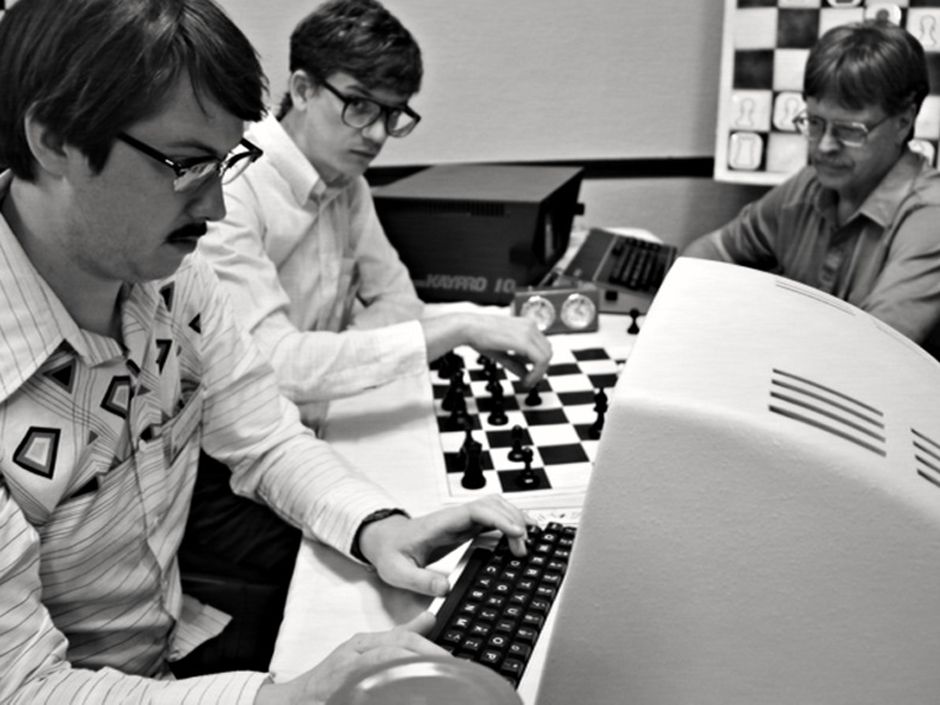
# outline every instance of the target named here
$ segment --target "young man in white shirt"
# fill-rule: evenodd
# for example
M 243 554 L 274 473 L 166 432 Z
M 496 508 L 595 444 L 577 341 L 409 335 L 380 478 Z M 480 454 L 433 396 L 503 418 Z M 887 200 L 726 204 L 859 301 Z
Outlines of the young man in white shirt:
M 331 0 L 320 5 L 296 25 L 290 39 L 290 79 L 278 113 L 249 126 L 245 136 L 265 152 L 249 171 L 225 186 L 226 213 L 199 242 L 199 250 L 211 263 L 242 322 L 274 367 L 282 392 L 298 406 L 304 424 L 320 431 L 330 402 L 426 370 L 430 362 L 459 345 L 469 345 L 495 358 L 530 385 L 543 375 L 551 358 L 551 344 L 530 319 L 472 311 L 426 318 L 408 273 L 379 223 L 364 173 L 389 137 L 406 137 L 421 119 L 407 102 L 419 89 L 423 70 L 420 49 L 409 31 L 376 0 Z M 255 622 L 276 624 L 300 535 L 265 508 L 230 493 L 225 465 L 203 455 L 190 518 L 181 554 L 185 577 L 194 576 L 199 566 L 219 562 L 218 571 L 281 585 L 262 600 L 266 609 L 254 610 Z M 213 605 L 238 599 L 211 582 L 191 585 L 191 590 Z M 266 544 L 265 552 L 253 551 L 244 534 Z M 191 659 L 214 659 L 202 651 Z
M 250 126 L 246 135 L 266 152 L 252 170 L 225 187 L 227 213 L 200 242 L 200 251 L 209 259 L 243 320 L 275 367 L 283 392 L 299 406 L 304 421 L 315 428 L 323 419 L 327 401 L 374 387 L 427 367 L 428 362 L 463 343 L 493 355 L 530 385 L 544 373 L 552 351 L 546 338 L 526 319 L 468 313 L 425 318 L 409 274 L 382 230 L 363 174 L 390 137 L 406 137 L 421 119 L 407 102 L 419 89 L 423 71 L 420 49 L 409 31 L 376 0 L 333 0 L 319 6 L 297 25 L 290 38 L 290 82 L 277 114 Z

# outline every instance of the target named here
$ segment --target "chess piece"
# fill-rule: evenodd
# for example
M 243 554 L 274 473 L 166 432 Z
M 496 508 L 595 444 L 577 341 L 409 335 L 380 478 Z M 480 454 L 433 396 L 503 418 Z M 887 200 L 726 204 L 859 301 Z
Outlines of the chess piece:
M 461 481 L 461 485 L 466 489 L 480 489 L 486 485 L 486 479 L 481 464 L 482 444 L 474 439 L 468 427 L 467 437 L 461 450 L 464 460 L 464 471 Z
M 450 383 L 441 402 L 441 408 L 446 411 L 453 411 L 459 397 L 462 401 L 465 388 L 462 371 L 454 371 L 450 377 Z
M 485 386 L 487 392 L 494 396 L 498 396 L 502 397 L 503 393 L 502 386 L 499 380 L 495 378 L 489 378 Z
M 631 323 L 626 332 L 631 335 L 635 335 L 639 333 L 640 329 L 638 323 L 638 317 L 642 314 L 637 308 L 632 308 L 628 311 L 631 318 Z
M 509 460 L 517 462 L 522 461 L 524 456 L 523 449 L 524 435 L 524 431 L 522 427 L 518 425 L 514 425 L 511 430 L 511 437 L 512 443 L 511 448 L 507 456 Z
M 460 392 L 454 396 L 451 409 L 450 410 L 450 418 L 455 421 L 461 424 L 465 424 L 469 423 L 469 417 L 466 400 L 462 392 Z
M 592 439 L 599 439 L 604 425 L 605 415 L 608 408 L 608 398 L 602 387 L 594 395 L 595 404 L 593 408 L 597 415 L 596 419 L 589 430 L 589 434 Z
M 541 404 L 542 400 L 537 385 L 531 388 L 525 398 L 525 404 L 529 406 L 537 406 Z
M 537 489 L 541 484 L 541 479 L 533 472 L 532 463 L 534 453 L 531 447 L 526 447 L 522 449 L 523 456 L 522 461 L 524 464 L 524 468 L 521 473 L 517 476 L 516 481 L 517 485 L 521 488 L 528 489 Z
M 505 411 L 505 402 L 501 390 L 491 398 L 492 404 L 490 413 L 487 418 L 488 423 L 495 426 L 501 426 L 508 423 L 508 417 Z
M 452 350 L 440 357 L 437 365 L 438 375 L 439 379 L 451 379 L 454 373 L 463 369 L 464 365 L 463 359 Z

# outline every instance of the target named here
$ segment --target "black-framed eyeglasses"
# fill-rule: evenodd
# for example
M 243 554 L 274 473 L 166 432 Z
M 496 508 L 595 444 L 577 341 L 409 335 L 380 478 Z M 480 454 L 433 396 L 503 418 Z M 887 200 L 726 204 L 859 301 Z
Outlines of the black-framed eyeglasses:
M 177 161 L 151 146 L 121 131 L 116 137 L 131 147 L 172 169 L 175 174 L 173 184 L 175 192 L 183 192 L 196 189 L 212 176 L 217 176 L 223 184 L 231 182 L 264 153 L 261 149 L 246 139 L 240 141 L 241 150 L 233 151 L 222 159 L 200 156 Z
M 818 141 L 826 134 L 827 126 L 833 138 L 841 144 L 848 147 L 861 147 L 866 143 L 870 133 L 892 116 L 888 115 L 872 124 L 850 121 L 829 121 L 817 116 L 811 116 L 804 112 L 793 119 L 793 124 L 799 132 L 811 140 Z
M 365 128 L 373 124 L 384 115 L 385 130 L 389 136 L 400 138 L 410 134 L 422 117 L 407 105 L 387 105 L 366 97 L 344 94 L 325 80 L 320 82 L 343 103 L 341 119 L 347 126 L 358 129 Z

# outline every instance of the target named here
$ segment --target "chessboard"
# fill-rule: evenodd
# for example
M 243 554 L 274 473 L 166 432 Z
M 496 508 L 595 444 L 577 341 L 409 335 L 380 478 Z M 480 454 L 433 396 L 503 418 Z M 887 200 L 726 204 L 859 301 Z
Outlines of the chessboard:
M 524 389 L 518 379 L 470 348 L 460 348 L 433 363 L 431 373 L 436 418 L 446 471 L 439 490 L 444 502 L 462 501 L 487 493 L 502 493 L 519 506 L 563 506 L 570 497 L 577 501 L 586 490 L 608 406 L 609 397 L 625 359 L 600 346 L 580 349 L 556 349 L 548 372 L 532 391 Z
M 904 27 L 921 42 L 927 57 L 930 91 L 918 115 L 911 147 L 923 153 L 933 165 L 937 165 L 937 149 L 940 138 L 940 0 L 898 0 L 892 3 L 881 0 L 725 0 L 715 167 L 715 179 L 722 181 L 768 185 L 778 184 L 806 164 L 806 143 L 793 125 L 792 119 L 803 110 L 802 85 L 804 68 L 810 49 L 820 35 L 836 26 L 874 18 L 882 18 Z

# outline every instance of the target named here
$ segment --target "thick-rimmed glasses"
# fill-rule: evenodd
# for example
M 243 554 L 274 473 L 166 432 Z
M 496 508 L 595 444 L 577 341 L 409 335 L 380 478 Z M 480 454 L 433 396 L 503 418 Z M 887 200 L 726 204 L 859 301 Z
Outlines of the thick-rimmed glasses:
M 848 147 L 861 147 L 866 143 L 869 135 L 872 131 L 891 117 L 889 115 L 874 123 L 867 125 L 861 122 L 829 121 L 817 116 L 811 116 L 804 112 L 793 119 L 793 124 L 799 132 L 811 140 L 818 141 L 825 135 L 828 126 L 831 136 L 842 145 Z
M 345 95 L 325 80 L 321 83 L 343 103 L 341 119 L 347 126 L 358 129 L 365 128 L 373 124 L 384 115 L 384 124 L 386 132 L 390 136 L 398 138 L 404 137 L 410 133 L 421 119 L 419 115 L 407 105 L 387 105 L 366 97 L 351 95 Z
M 151 146 L 121 131 L 116 137 L 129 146 L 172 169 L 175 174 L 173 185 L 175 192 L 191 191 L 199 187 L 210 177 L 217 176 L 223 184 L 231 182 L 264 153 L 261 149 L 246 139 L 240 140 L 240 145 L 245 150 L 232 152 L 222 159 L 200 156 L 177 161 Z

